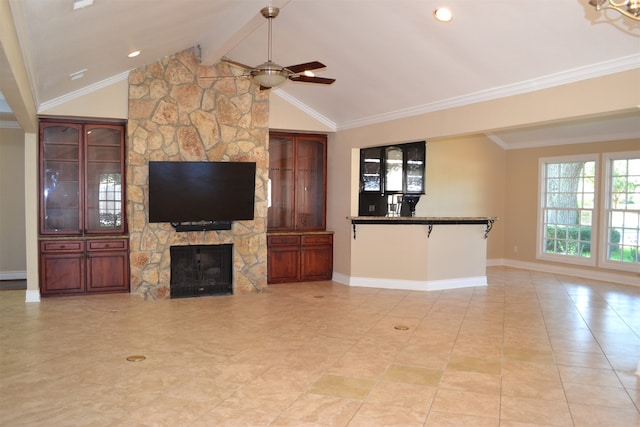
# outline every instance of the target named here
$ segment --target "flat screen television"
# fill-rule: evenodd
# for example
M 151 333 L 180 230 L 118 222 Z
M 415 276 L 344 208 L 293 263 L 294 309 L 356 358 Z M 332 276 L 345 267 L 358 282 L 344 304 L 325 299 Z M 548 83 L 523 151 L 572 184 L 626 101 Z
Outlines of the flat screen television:
M 208 222 L 244 220 L 252 220 L 254 215 L 256 162 L 195 162 L 149 161 L 149 222 L 154 223 L 168 222 L 174 224 L 189 222 Z

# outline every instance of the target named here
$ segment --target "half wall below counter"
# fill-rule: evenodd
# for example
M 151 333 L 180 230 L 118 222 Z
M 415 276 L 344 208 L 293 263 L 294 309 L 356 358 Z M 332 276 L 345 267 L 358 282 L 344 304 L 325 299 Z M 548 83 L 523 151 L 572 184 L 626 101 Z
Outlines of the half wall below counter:
M 347 217 L 353 226 L 353 234 L 351 242 L 351 276 L 333 277 L 336 281 L 353 286 L 357 286 L 426 291 L 452 289 L 487 285 L 486 266 L 487 239 L 496 217 L 362 217 Z

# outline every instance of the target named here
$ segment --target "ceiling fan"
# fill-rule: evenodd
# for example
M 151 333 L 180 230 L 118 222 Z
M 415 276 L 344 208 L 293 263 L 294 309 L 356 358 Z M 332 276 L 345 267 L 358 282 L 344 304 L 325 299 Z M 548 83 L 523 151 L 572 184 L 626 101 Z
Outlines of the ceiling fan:
M 268 6 L 260 10 L 262 15 L 268 20 L 268 59 L 265 63 L 252 67 L 238 62 L 226 57 L 222 57 L 222 61 L 241 67 L 246 69 L 253 80 L 259 85 L 261 89 L 269 89 L 284 83 L 287 79 L 292 81 L 321 84 L 331 84 L 336 80 L 331 78 L 316 77 L 310 71 L 327 67 L 320 62 L 315 61 L 284 67 L 272 61 L 272 20 L 279 14 L 279 8 L 272 6 Z

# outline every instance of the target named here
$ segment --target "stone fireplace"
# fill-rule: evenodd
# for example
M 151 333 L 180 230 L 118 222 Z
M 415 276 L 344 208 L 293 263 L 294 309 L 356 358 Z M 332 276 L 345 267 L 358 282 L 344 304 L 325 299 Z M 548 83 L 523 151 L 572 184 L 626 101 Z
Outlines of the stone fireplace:
M 197 48 L 193 48 L 132 71 L 129 76 L 129 110 L 127 156 L 127 208 L 130 239 L 131 292 L 142 295 L 146 299 L 163 299 L 171 296 L 171 246 L 233 245 L 232 264 L 232 293 L 260 292 L 266 285 L 266 234 L 268 162 L 268 92 L 259 90 L 249 79 L 240 76 L 242 71 L 223 62 L 210 67 L 201 65 Z M 148 223 L 148 164 L 149 160 L 184 161 L 256 161 L 256 193 L 254 221 L 235 221 L 229 230 L 177 232 L 169 223 Z

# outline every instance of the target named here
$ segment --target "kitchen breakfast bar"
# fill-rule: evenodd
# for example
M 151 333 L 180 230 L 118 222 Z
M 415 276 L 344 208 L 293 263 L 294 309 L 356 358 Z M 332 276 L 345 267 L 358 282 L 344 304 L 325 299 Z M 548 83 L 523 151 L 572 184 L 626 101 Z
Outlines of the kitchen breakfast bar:
M 452 289 L 487 285 L 486 267 L 487 240 L 497 217 L 396 217 L 355 216 L 346 218 L 351 222 L 353 234 L 351 239 L 351 276 L 347 279 L 333 278 L 353 286 L 358 286 L 425 291 Z

